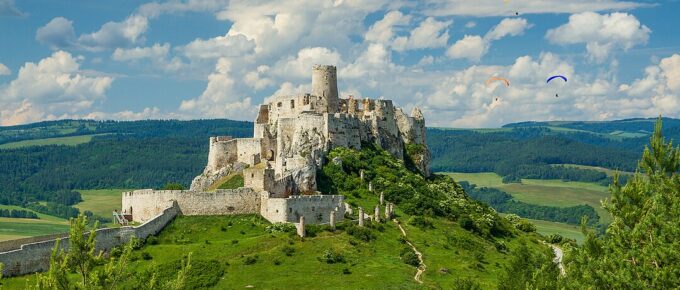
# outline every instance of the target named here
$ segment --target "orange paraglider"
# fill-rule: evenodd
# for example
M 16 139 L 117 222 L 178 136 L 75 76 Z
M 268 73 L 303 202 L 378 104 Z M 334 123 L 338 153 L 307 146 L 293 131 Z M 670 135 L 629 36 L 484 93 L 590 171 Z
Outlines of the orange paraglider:
M 511 85 L 510 84 L 509 80 L 505 78 L 499 77 L 490 77 L 486 82 L 486 84 L 487 86 L 496 81 L 502 81 L 507 86 Z

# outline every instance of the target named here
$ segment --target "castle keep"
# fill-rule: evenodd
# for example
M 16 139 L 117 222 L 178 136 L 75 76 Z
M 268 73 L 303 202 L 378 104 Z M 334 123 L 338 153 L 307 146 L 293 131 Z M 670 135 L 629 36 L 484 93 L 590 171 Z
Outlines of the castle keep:
M 422 113 L 415 107 L 409 116 L 389 100 L 342 98 L 338 96 L 336 66 L 314 65 L 312 72 L 312 92 L 305 94 L 275 97 L 259 107 L 252 138 L 232 138 L 228 136 L 210 137 L 208 161 L 203 173 L 193 180 L 190 190 L 173 191 L 140 190 L 123 193 L 123 212 L 131 216 L 134 221 L 143 222 L 155 216 L 174 201 L 183 215 L 211 215 L 257 213 L 272 222 L 298 222 L 303 216 L 306 223 L 327 223 L 331 220 L 342 221 L 345 210 L 343 196 L 317 192 L 316 171 L 327 162 L 327 154 L 332 148 L 341 147 L 360 149 L 363 143 L 371 143 L 386 150 L 399 159 L 403 159 L 408 145 L 418 145 L 422 148 L 414 160 L 415 165 L 425 176 L 429 175 L 429 153 L 425 144 L 425 123 Z M 244 186 L 237 189 L 223 189 L 211 190 L 215 185 L 237 175 L 243 175 Z

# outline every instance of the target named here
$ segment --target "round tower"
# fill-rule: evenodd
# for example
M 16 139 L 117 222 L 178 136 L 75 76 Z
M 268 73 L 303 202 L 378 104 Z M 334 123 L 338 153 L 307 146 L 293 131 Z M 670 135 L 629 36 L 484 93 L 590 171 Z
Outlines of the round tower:
M 337 84 L 337 76 L 336 67 L 331 65 L 314 65 L 312 73 L 312 94 L 319 98 L 319 102 L 316 110 L 321 113 L 335 113 L 339 111 L 339 102 Z

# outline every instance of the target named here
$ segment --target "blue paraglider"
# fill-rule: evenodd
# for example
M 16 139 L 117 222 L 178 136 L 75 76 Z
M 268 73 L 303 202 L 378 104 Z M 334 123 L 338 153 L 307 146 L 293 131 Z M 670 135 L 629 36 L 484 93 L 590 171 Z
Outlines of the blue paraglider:
M 563 79 L 566 83 L 567 82 L 567 78 L 565 76 L 559 75 L 554 75 L 556 76 L 551 76 L 551 77 L 547 79 L 546 83 L 548 83 L 554 79 L 559 78 Z M 559 97 L 558 93 L 557 95 L 556 93 L 555 97 Z
M 561 75 L 556 75 L 554 76 L 553 76 L 547 79 L 546 83 L 548 83 L 552 80 L 556 78 L 560 78 L 564 80 L 566 82 L 567 82 L 567 78 Z

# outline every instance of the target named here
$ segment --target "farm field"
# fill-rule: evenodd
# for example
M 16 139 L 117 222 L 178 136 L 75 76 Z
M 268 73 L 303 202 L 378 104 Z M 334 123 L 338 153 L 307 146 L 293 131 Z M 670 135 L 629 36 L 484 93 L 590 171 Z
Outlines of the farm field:
M 85 135 L 64 137 L 60 137 L 39 139 L 27 140 L 21 141 L 2 144 L 0 145 L 0 149 L 12 149 L 33 146 L 58 145 L 63 145 L 74 146 L 80 144 L 87 143 L 91 141 L 93 136 L 96 136 L 96 133 L 91 135 Z
M 94 190 L 76 190 L 81 194 L 83 201 L 73 206 L 77 208 L 82 212 L 88 210 L 99 216 L 108 218 L 112 218 L 112 212 L 114 209 L 121 210 L 121 193 L 129 190 L 125 189 L 98 189 Z
M 68 231 L 69 224 L 67 220 L 56 217 L 43 214 L 36 212 L 40 219 L 32 219 L 12 218 L 0 217 L 0 241 L 3 241 L 50 234 L 66 232 Z M 18 206 L 0 205 L 0 209 L 20 209 L 32 211 Z
M 611 216 L 602 207 L 600 201 L 610 196 L 607 187 L 596 183 L 578 182 L 567 182 L 559 180 L 522 179 L 522 183 L 517 183 L 503 184 L 499 175 L 487 172 L 483 173 L 454 173 L 450 172 L 446 175 L 452 176 L 457 181 L 467 181 L 472 184 L 477 184 L 478 187 L 492 187 L 506 192 L 512 195 L 517 200 L 532 204 L 563 207 L 573 206 L 583 204 L 587 204 L 593 207 L 600 217 L 600 222 L 604 224 L 611 222 Z M 565 229 L 565 235 L 569 233 Z
M 557 233 L 567 238 L 574 239 L 580 244 L 584 241 L 585 238 L 582 233 L 579 226 L 562 223 L 548 221 L 529 219 L 532 223 L 536 225 L 537 231 L 538 232 L 544 235 L 548 235 Z

